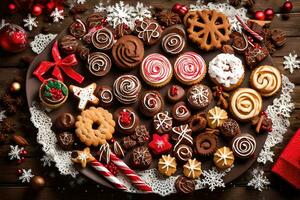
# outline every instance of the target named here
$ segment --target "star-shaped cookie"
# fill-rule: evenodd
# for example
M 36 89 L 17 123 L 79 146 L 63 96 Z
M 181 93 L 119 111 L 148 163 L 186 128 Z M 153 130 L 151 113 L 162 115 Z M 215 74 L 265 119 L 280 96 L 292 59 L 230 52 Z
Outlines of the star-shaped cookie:
M 93 83 L 83 88 L 77 86 L 71 85 L 69 86 L 70 90 L 79 100 L 78 107 L 80 110 L 84 110 L 88 102 L 90 102 L 95 105 L 99 103 L 99 99 L 94 95 L 94 92 L 97 86 L 96 83 Z
M 157 155 L 162 154 L 169 151 L 172 147 L 172 145 L 169 141 L 169 135 L 167 134 L 165 134 L 161 136 L 157 134 L 153 134 L 153 138 L 151 142 L 148 145 L 150 149 L 151 149 L 153 153 Z
M 75 152 L 76 156 L 77 157 L 72 158 L 72 161 L 76 163 L 80 163 L 83 168 L 85 168 L 88 162 L 90 162 L 94 160 L 95 158 L 91 155 L 90 150 L 87 146 L 86 148 L 81 151 L 79 151 L 79 150 Z

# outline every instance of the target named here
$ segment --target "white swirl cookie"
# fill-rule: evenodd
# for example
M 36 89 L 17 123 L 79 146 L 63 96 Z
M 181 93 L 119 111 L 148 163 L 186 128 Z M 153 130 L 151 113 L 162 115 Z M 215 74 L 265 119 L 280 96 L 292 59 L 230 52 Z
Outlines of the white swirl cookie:
M 262 98 L 260 94 L 256 91 L 250 88 L 238 88 L 232 95 L 230 99 L 230 110 L 233 115 L 237 120 L 244 121 L 248 121 L 259 115 L 262 109 Z
M 252 71 L 250 78 L 250 83 L 252 88 L 259 92 L 262 96 L 267 97 L 274 95 L 280 90 L 282 83 L 281 74 L 278 69 L 274 67 L 265 65 L 266 66 L 261 66 Z
M 232 54 L 227 54 L 223 53 L 218 55 L 211 61 L 210 60 L 208 72 L 211 80 L 216 84 L 223 87 L 225 90 L 229 91 L 235 89 L 243 83 L 245 72 L 244 67 L 241 60 L 237 57 Z

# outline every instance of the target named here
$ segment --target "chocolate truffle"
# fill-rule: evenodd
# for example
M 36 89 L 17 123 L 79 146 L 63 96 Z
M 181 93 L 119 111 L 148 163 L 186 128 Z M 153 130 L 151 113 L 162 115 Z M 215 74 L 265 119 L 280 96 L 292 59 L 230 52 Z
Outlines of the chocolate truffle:
M 164 106 L 164 103 L 162 98 L 159 92 L 154 90 L 150 90 L 152 91 L 147 91 L 142 95 L 139 106 L 140 110 L 144 115 L 148 117 L 152 117 L 162 110 Z
M 165 35 L 162 39 L 162 44 L 161 42 L 162 48 L 166 53 L 173 55 L 179 54 L 185 47 L 186 46 L 186 42 L 184 36 L 181 35 L 177 33 L 173 32 Z
M 167 98 L 171 103 L 175 103 L 184 99 L 185 95 L 185 91 L 181 86 L 177 85 L 173 85 L 168 89 L 167 94 Z
M 117 109 L 114 114 L 114 119 L 116 123 L 116 129 L 121 133 L 127 135 L 134 133 L 135 130 L 139 123 L 139 118 L 138 116 L 132 108 L 128 107 L 122 107 L 118 109 Z
M 196 183 L 195 181 L 184 176 L 181 176 L 177 178 L 175 182 L 175 187 L 178 192 L 182 193 L 187 194 L 191 193 L 195 191 Z
M 101 77 L 106 75 L 110 71 L 112 64 L 110 57 L 106 54 L 101 52 L 94 52 L 88 55 L 87 66 L 90 73 L 96 76 Z
M 96 89 L 95 95 L 99 98 L 99 106 L 104 107 L 106 108 L 111 106 L 113 104 L 114 100 L 113 92 L 112 91 L 111 87 L 103 85 L 102 86 L 98 86 Z
M 62 132 L 57 135 L 57 139 L 58 143 L 62 149 L 67 150 L 71 150 L 74 143 L 74 134 L 70 132 Z
M 226 119 L 223 123 L 220 128 L 221 132 L 224 136 L 228 138 L 232 138 L 241 133 L 241 131 L 238 123 L 234 119 L 228 118 L 230 119 Z
M 60 130 L 61 131 L 65 131 L 72 130 L 74 128 L 75 122 L 75 117 L 70 113 L 62 113 L 56 118 L 55 123 L 56 128 Z
M 171 131 L 173 126 L 173 120 L 171 116 L 170 118 L 168 111 L 164 111 L 156 114 L 153 118 L 153 125 L 155 132 L 159 133 L 157 134 L 162 134 L 167 133 Z
M 190 106 L 195 109 L 202 109 L 206 107 L 211 103 L 212 99 L 212 93 L 210 89 L 206 85 L 198 84 L 193 86 L 187 91 L 187 99 L 188 101 Z
M 185 102 L 181 101 L 183 102 L 179 102 L 174 105 L 172 109 L 172 115 L 173 119 L 179 123 L 183 123 L 188 121 L 189 120 L 191 116 L 191 112 L 185 103 Z
M 232 145 L 231 145 L 233 153 L 233 154 L 239 158 L 243 159 L 250 158 L 254 153 L 256 149 L 256 142 L 255 138 L 252 135 L 245 133 L 237 135 L 232 139 Z
M 125 136 L 127 137 L 123 137 L 121 141 L 121 145 L 122 145 L 124 149 L 128 150 L 132 148 L 137 145 L 137 142 L 129 136 Z
M 131 161 L 132 159 L 132 165 L 136 168 L 142 169 L 146 169 L 151 165 L 152 161 L 152 156 L 149 150 L 146 146 L 140 146 L 142 147 L 137 147 L 133 149 L 132 154 Z
M 205 129 L 207 125 L 207 121 L 206 118 L 205 113 L 200 113 L 193 115 L 189 122 L 189 126 L 193 133 L 194 132 L 199 132 Z
M 124 104 L 132 104 L 138 101 L 141 89 L 141 84 L 139 80 L 136 76 L 132 75 L 121 75 L 123 76 L 119 76 L 115 81 L 113 87 L 113 91 L 114 95 L 118 101 Z

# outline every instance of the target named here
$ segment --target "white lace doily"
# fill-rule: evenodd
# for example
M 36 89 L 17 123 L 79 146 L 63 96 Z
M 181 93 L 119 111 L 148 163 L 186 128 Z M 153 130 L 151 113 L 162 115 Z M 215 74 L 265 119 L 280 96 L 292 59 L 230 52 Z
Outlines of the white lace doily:
M 37 53 L 35 54 L 40 54 L 48 45 L 57 35 L 58 34 L 40 34 L 36 35 L 34 39 L 30 44 L 30 46 L 33 52 Z

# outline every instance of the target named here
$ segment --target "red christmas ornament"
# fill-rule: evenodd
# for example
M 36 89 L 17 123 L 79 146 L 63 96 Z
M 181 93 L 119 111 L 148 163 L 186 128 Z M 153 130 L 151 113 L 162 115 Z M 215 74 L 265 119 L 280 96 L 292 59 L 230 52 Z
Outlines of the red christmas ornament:
M 0 49 L 1 47 L 4 51 L 11 52 L 20 52 L 26 49 L 26 48 L 28 44 L 28 36 L 25 30 L 21 27 L 17 25 L 13 24 L 8 24 L 10 25 L 7 25 L 0 30 Z
M 268 8 L 264 11 L 265 17 L 265 19 L 268 20 L 272 20 L 274 16 L 275 13 L 273 9 L 272 8 Z
M 16 13 L 17 9 L 15 4 L 12 3 L 8 5 L 9 13 L 12 14 Z
M 257 20 L 261 20 L 261 21 L 265 20 L 265 13 L 262 11 L 256 11 L 255 14 L 255 19 Z
M 43 10 L 43 6 L 39 5 L 34 5 L 32 10 L 32 14 L 36 16 L 37 16 L 41 15 Z
M 172 6 L 172 11 L 182 16 L 184 16 L 188 11 L 189 10 L 188 7 L 179 3 L 175 3 L 173 7 Z
M 287 0 L 283 5 L 282 7 L 282 11 L 286 12 L 290 12 L 293 8 L 293 5 L 291 1 Z

